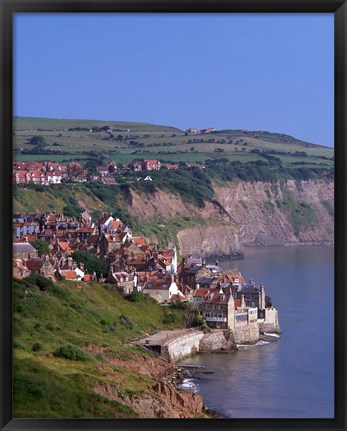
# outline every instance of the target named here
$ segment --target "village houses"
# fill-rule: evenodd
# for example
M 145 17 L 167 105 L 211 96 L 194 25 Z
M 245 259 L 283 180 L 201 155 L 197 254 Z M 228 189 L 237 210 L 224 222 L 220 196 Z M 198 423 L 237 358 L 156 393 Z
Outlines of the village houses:
M 276 320 L 276 311 L 273 307 L 271 298 L 266 296 L 264 285 L 255 283 L 251 278 L 247 284 L 241 274 L 230 270 L 222 270 L 217 260 L 213 265 L 198 257 L 186 256 L 178 264 L 176 247 L 161 249 L 152 244 L 148 245 L 146 239 L 140 236 L 132 236 L 131 229 L 120 220 L 105 212 L 95 223 L 86 210 L 77 219 L 54 213 L 14 214 L 13 219 L 13 277 L 21 279 L 31 275 L 41 275 L 53 281 L 89 282 L 96 281 L 109 283 L 127 295 L 135 291 L 148 295 L 163 305 L 173 302 L 187 302 L 198 311 L 211 329 L 233 331 L 242 338 L 243 331 L 252 331 L 260 323 Z M 107 264 L 107 273 L 98 277 L 96 273 L 88 273 L 82 262 L 76 262 L 73 256 L 76 251 L 84 251 Z M 37 250 L 29 243 L 39 239 L 48 243 L 49 255 L 39 256 Z
M 195 162 L 186 162 L 185 164 L 169 163 L 162 164 L 159 159 L 147 159 L 145 160 L 132 162 L 127 167 L 120 169 L 116 162 L 111 160 L 104 164 L 95 167 L 95 171 L 91 172 L 80 162 L 71 162 L 67 165 L 58 162 L 42 161 L 35 162 L 27 161 L 17 161 L 13 163 L 13 184 L 20 186 L 31 184 L 43 186 L 48 186 L 56 184 L 60 184 L 65 181 L 69 181 L 83 183 L 89 181 L 99 181 L 108 186 L 116 186 L 117 182 L 115 178 L 115 174 L 121 174 L 131 169 L 135 172 L 144 171 L 159 171 L 163 166 L 170 170 L 174 170 L 188 168 L 202 168 L 203 166 Z M 199 132 L 203 133 L 208 133 L 214 130 L 209 128 Z M 151 177 L 147 175 L 145 181 L 152 181 Z

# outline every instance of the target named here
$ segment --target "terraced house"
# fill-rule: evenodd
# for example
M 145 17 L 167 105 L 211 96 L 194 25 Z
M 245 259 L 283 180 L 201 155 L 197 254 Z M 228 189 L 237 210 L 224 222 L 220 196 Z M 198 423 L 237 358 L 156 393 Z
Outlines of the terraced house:
M 233 296 L 231 292 L 225 293 L 222 289 L 218 291 L 217 289 L 210 289 L 207 293 L 202 304 L 199 307 L 204 318 L 209 327 L 216 329 L 221 329 L 232 330 L 234 327 L 234 301 Z

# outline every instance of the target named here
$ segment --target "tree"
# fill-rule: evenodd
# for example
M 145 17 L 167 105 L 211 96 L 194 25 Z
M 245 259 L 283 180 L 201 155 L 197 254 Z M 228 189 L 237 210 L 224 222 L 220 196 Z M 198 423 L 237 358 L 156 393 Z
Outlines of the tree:
M 95 222 L 101 217 L 103 212 L 101 211 L 103 210 L 97 209 L 99 210 L 94 210 L 91 215 L 93 221 Z
M 47 242 L 43 240 L 36 240 L 29 243 L 38 251 L 38 254 L 40 257 L 51 254 L 50 253 L 50 251 L 49 246 Z
M 46 145 L 46 142 L 43 136 L 41 136 L 35 135 L 28 140 L 28 144 L 33 145 L 38 145 L 43 146 L 41 145 Z
M 80 214 L 80 210 L 74 206 L 73 205 L 69 205 L 64 207 L 63 208 L 63 212 L 65 216 L 69 217 L 73 217 L 77 218 Z
M 100 166 L 101 162 L 99 160 L 95 159 L 91 159 L 86 162 L 86 167 L 89 173 L 96 173 L 96 167 L 99 166 Z
M 86 270 L 91 274 L 95 272 L 96 272 L 98 278 L 101 274 L 106 275 L 107 273 L 108 267 L 107 263 L 94 256 L 88 252 L 82 251 L 76 251 L 72 254 L 72 258 L 78 263 L 83 263 Z

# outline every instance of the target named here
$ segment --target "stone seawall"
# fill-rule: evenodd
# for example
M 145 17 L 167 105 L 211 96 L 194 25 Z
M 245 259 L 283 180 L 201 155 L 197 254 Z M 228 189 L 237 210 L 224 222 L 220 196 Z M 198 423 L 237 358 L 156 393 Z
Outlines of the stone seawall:
M 256 323 L 252 323 L 252 324 L 236 327 L 235 328 L 234 335 L 234 339 L 236 344 L 254 344 L 258 342 L 259 340 L 259 331 L 258 324 Z
M 223 331 L 215 331 L 205 334 L 200 341 L 200 352 L 208 352 L 228 350 L 235 346 L 233 335 L 230 331 Z
M 187 329 L 172 331 L 161 331 L 143 339 L 139 340 L 134 343 L 152 351 L 172 364 L 180 360 L 188 357 L 200 352 L 214 352 L 230 350 L 237 347 L 237 345 L 249 345 L 256 344 L 260 339 L 261 334 L 268 333 L 281 333 L 279 325 L 277 308 L 266 309 L 264 321 L 241 325 L 237 325 L 231 330 L 213 330 L 208 333 L 193 329 Z
M 173 363 L 197 353 L 200 349 L 200 341 L 203 337 L 204 333 L 200 331 L 196 331 L 187 333 L 167 342 L 162 346 L 161 351 L 161 355 L 172 363 Z
M 258 324 L 259 332 L 262 333 L 273 333 L 280 334 L 281 332 L 280 325 L 279 327 L 278 310 L 274 308 L 272 309 L 266 309 L 265 317 L 264 322 L 259 322 Z

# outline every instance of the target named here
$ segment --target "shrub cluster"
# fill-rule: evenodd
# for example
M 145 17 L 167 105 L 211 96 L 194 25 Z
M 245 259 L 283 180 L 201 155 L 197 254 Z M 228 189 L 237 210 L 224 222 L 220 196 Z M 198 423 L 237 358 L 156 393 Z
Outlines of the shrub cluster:
M 66 345 L 61 346 L 54 351 L 54 356 L 76 361 L 80 361 L 84 362 L 93 361 L 95 360 L 94 357 L 75 346 L 70 344 L 66 344 Z
M 133 292 L 125 297 L 125 298 L 131 302 L 142 302 L 146 299 L 145 295 L 141 292 L 133 291 Z
M 36 352 L 42 350 L 42 346 L 43 347 L 41 343 L 39 342 L 35 342 L 32 347 L 32 351 Z
M 168 324 L 175 323 L 177 319 L 177 316 L 173 313 L 169 313 L 164 316 L 163 321 L 164 324 Z
M 45 291 L 53 288 L 54 286 L 53 282 L 50 280 L 41 275 L 35 274 L 33 274 L 25 278 L 25 282 L 29 285 L 37 286 L 41 291 Z
M 186 302 L 176 301 L 174 301 L 170 303 L 170 307 L 173 309 L 180 310 L 188 310 L 190 308 L 190 304 Z

